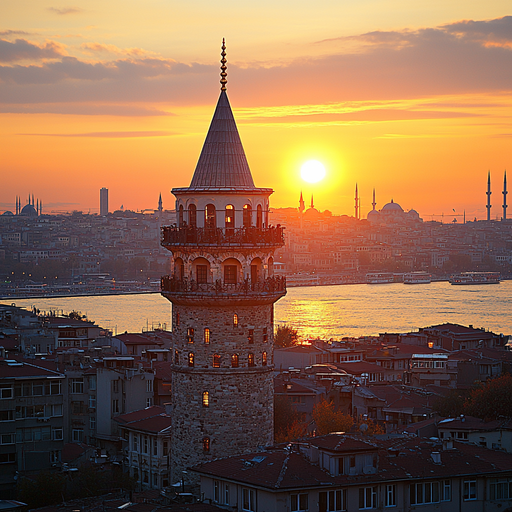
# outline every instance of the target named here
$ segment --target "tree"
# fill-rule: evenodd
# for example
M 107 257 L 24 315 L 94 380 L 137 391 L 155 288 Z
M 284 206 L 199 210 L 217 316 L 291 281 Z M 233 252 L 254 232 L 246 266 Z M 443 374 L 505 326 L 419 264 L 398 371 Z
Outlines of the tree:
M 274 337 L 274 343 L 276 347 L 281 348 L 289 347 L 297 344 L 299 339 L 297 330 L 286 324 L 278 326 L 275 332 Z
M 382 426 L 377 423 L 377 422 L 370 418 L 364 418 L 361 414 L 357 420 L 356 424 L 359 431 L 366 435 L 372 436 L 375 435 L 381 435 L 386 433 Z
M 333 432 L 346 432 L 350 430 L 354 422 L 351 416 L 344 414 L 340 411 L 335 411 L 333 403 L 329 402 L 324 399 L 314 407 L 312 415 L 317 428 L 317 433 L 320 435 L 324 435 Z
M 20 478 L 17 488 L 18 499 L 28 504 L 30 508 L 37 508 L 61 502 L 65 483 L 65 478 L 62 473 L 46 471 L 41 471 L 34 479 Z
M 506 374 L 488 381 L 472 391 L 469 397 L 464 404 L 464 413 L 468 415 L 490 420 L 502 417 L 512 417 L 512 375 Z
M 293 406 L 287 396 L 276 395 L 274 401 L 274 434 L 276 442 L 281 442 L 292 441 L 304 436 L 307 429 L 307 423 L 301 422 L 301 416 Z
M 468 395 L 459 390 L 451 390 L 446 396 L 437 398 L 433 405 L 433 411 L 444 417 L 450 417 L 452 418 L 460 416 L 464 411 L 464 403 Z

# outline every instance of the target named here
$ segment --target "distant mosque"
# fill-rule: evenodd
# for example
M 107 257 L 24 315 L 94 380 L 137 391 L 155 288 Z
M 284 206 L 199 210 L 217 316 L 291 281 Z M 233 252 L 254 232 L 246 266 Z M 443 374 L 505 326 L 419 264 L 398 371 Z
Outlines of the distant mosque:
M 392 198 L 390 203 L 385 204 L 381 210 L 376 210 L 375 188 L 373 192 L 372 210 L 367 215 L 367 220 L 373 224 L 409 224 L 423 222 L 418 213 L 418 212 L 412 209 L 406 212 L 398 203 L 395 203 Z M 356 185 L 356 204 L 355 209 L 356 219 L 360 211 L 360 206 L 358 200 L 357 183 Z
M 43 204 L 41 200 L 37 199 L 37 202 L 34 198 L 33 193 L 31 197 L 29 194 L 28 200 L 26 205 L 22 207 L 22 202 L 20 197 L 16 196 L 15 214 L 9 210 L 5 211 L 2 215 L 9 216 L 17 215 L 15 216 L 36 217 L 42 215 Z

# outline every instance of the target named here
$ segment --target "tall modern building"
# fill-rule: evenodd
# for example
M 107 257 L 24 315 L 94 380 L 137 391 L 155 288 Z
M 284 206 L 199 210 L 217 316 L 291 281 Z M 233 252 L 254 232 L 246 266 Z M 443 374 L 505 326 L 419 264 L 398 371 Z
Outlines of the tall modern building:
M 162 245 L 172 253 L 171 274 L 162 278 L 162 293 L 172 304 L 172 410 L 171 477 L 173 482 L 180 481 L 185 468 L 198 462 L 247 452 L 273 443 L 273 304 L 287 292 L 284 278 L 274 276 L 273 265 L 274 250 L 284 244 L 283 228 L 268 226 L 270 188 L 257 188 L 254 183 L 227 96 L 225 46 L 222 42 L 221 93 L 190 186 L 171 190 L 176 198 L 177 226 L 162 228 Z
M 108 189 L 104 187 L 100 189 L 100 216 L 107 216 L 108 212 L 109 212 L 108 207 Z

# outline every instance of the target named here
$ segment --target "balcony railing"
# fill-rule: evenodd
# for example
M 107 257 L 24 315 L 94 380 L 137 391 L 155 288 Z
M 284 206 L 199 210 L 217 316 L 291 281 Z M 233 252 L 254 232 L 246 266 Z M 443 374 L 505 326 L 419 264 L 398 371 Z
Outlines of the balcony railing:
M 279 276 L 271 277 L 254 282 L 247 280 L 239 283 L 233 284 L 224 283 L 219 280 L 213 283 L 198 283 L 194 280 L 180 279 L 169 276 L 165 276 L 161 278 L 161 287 L 162 293 L 193 294 L 215 296 L 238 295 L 246 296 L 266 294 L 282 294 L 286 293 L 286 278 Z
M 161 246 L 168 246 L 182 245 L 201 246 L 266 246 L 275 247 L 284 245 L 284 228 L 280 226 L 273 226 L 265 228 L 250 227 L 236 228 L 200 228 L 192 226 L 177 227 L 175 226 L 162 227 L 162 231 Z

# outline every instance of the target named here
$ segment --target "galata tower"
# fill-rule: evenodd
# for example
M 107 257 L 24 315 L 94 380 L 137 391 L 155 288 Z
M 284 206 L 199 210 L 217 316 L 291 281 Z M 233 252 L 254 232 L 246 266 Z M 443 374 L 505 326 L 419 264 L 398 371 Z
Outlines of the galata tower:
M 181 481 L 183 469 L 200 462 L 248 452 L 273 443 L 273 304 L 287 293 L 285 279 L 274 275 L 273 258 L 275 249 L 284 244 L 283 227 L 269 226 L 269 197 L 274 191 L 270 188 L 256 188 L 253 180 L 226 92 L 226 72 L 225 45 L 223 40 L 221 58 L 221 93 L 189 188 L 174 188 L 172 192 L 176 198 L 177 225 L 162 228 L 162 245 L 172 253 L 171 274 L 162 278 L 162 293 L 172 304 L 172 402 L 171 481 Z

